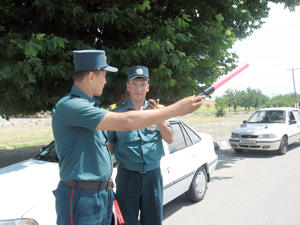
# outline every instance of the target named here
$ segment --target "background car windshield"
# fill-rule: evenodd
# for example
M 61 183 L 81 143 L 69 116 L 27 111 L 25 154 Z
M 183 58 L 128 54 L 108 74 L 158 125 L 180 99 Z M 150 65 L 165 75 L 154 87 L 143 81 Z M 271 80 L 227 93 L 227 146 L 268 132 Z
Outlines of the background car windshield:
M 260 110 L 262 111 L 257 111 L 249 118 L 248 123 L 285 123 L 285 120 L 286 116 L 285 111 L 281 110 Z
M 300 121 L 300 112 L 297 110 L 293 110 L 293 112 L 295 116 L 297 121 Z

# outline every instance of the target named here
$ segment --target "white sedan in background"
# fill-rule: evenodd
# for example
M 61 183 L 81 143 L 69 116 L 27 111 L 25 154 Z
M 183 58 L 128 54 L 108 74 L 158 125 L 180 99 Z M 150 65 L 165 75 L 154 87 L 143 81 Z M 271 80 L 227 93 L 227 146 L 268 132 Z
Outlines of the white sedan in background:
M 51 225 L 56 224 L 55 199 L 52 192 L 56 187 L 59 181 L 58 160 L 53 141 L 49 145 L 43 148 L 39 155 L 34 158 L 11 165 L 0 169 L 0 225 L 25 224 L 30 224 Z M 209 180 L 212 173 L 215 169 L 217 162 L 217 156 L 215 152 L 213 139 L 210 135 L 197 133 L 189 126 L 181 120 L 175 118 L 168 121 L 174 130 L 174 142 L 170 145 L 164 142 L 164 155 L 161 160 L 161 169 L 163 177 L 164 200 L 163 205 L 185 193 L 188 200 L 195 202 L 199 202 L 204 198 Z M 114 209 L 112 224 L 118 224 L 116 214 Z M 117 168 L 114 168 L 113 174 L 113 178 L 115 177 Z
M 253 150 L 276 151 L 282 155 L 286 153 L 289 145 L 296 142 L 300 141 L 300 114 L 298 108 L 284 107 L 275 107 L 271 108 L 264 108 L 257 111 L 251 115 L 248 121 L 244 121 L 239 128 L 237 128 L 233 131 L 229 140 L 231 146 L 237 153 L 241 153 L 244 150 Z

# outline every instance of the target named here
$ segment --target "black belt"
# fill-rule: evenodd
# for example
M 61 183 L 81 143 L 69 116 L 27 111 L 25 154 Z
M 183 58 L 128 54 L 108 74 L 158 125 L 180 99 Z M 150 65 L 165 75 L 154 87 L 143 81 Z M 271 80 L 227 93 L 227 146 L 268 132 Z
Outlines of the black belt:
M 132 173 L 139 174 L 143 175 L 148 173 L 152 171 L 153 170 L 148 171 L 142 170 L 132 171 L 134 170 L 129 170 L 121 166 L 118 167 Z
M 114 184 L 112 180 L 106 181 L 100 182 L 102 181 L 89 181 L 73 180 L 67 181 L 61 180 L 62 183 L 68 186 L 73 187 L 75 184 L 75 187 L 87 189 L 94 190 L 109 190 L 114 187 Z

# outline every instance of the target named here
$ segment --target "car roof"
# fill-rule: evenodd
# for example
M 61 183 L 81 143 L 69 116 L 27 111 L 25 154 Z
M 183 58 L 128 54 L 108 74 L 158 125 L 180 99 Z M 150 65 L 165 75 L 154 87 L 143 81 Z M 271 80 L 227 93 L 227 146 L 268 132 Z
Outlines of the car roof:
M 299 109 L 291 107 L 272 107 L 268 108 L 262 108 L 257 111 L 268 110 L 286 110 L 284 111 L 291 110 L 299 110 Z
M 173 117 L 167 120 L 170 122 L 182 122 L 182 120 L 176 117 Z

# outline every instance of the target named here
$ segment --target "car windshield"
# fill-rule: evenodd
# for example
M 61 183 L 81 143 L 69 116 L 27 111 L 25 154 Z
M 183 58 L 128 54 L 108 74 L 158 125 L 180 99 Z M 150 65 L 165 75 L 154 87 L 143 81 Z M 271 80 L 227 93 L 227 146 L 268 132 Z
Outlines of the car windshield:
M 286 118 L 286 114 L 285 111 L 281 110 L 259 110 L 261 111 L 257 111 L 248 119 L 248 123 L 285 123 Z
M 54 141 L 53 140 L 50 144 L 42 148 L 41 151 L 35 158 L 36 159 L 44 161 L 53 162 L 57 162 L 59 161 L 56 153 Z

